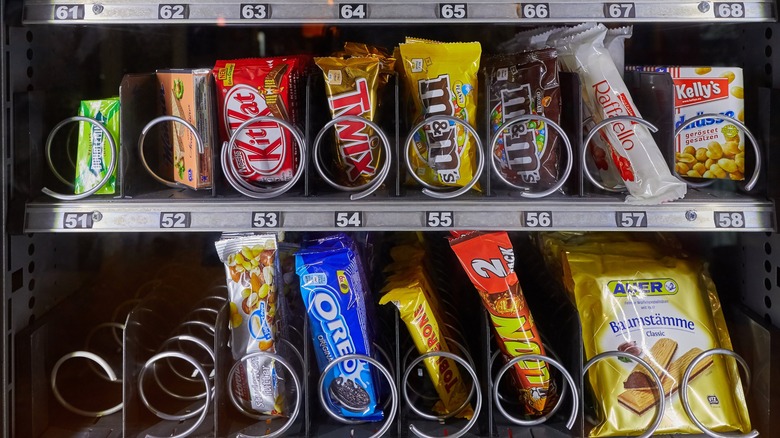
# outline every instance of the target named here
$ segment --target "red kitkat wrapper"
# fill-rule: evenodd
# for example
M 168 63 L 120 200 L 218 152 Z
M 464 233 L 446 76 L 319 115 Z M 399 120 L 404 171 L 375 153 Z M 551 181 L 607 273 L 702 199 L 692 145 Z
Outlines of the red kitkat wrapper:
M 544 346 L 521 289 L 514 268 L 514 251 L 510 240 L 506 232 L 471 232 L 450 239 L 450 245 L 481 297 L 484 305 L 489 312 L 497 342 L 506 360 L 526 354 L 545 354 Z M 550 378 L 550 369 L 546 363 L 538 360 L 525 360 L 517 363 L 510 373 L 523 401 L 527 414 L 538 415 L 544 413 L 548 399 L 555 399 L 555 387 Z
M 228 141 L 236 129 L 249 119 L 259 116 L 271 116 L 295 123 L 298 119 L 300 81 L 311 58 L 304 56 L 291 56 L 270 58 L 253 58 L 217 61 L 213 71 L 217 88 L 220 119 L 220 141 Z M 247 181 L 255 183 L 283 182 L 291 180 L 300 159 L 292 135 L 279 124 L 271 122 L 259 122 L 251 125 L 238 134 L 232 157 L 240 176 Z

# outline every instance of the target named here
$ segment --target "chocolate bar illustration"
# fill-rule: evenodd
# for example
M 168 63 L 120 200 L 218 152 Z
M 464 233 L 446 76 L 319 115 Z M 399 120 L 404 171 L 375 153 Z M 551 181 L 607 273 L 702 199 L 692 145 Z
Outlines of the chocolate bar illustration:
M 659 377 L 663 377 L 672 360 L 672 359 L 678 348 L 678 343 L 672 339 L 666 338 L 661 338 L 652 346 L 648 354 L 644 355 L 643 359 L 650 364 L 653 370 Z M 629 375 L 624 384 L 624 389 L 651 389 L 655 388 L 655 384 L 649 372 L 644 366 L 637 364 Z
M 661 379 L 664 390 L 664 394 L 668 396 L 677 391 L 680 382 L 685 371 L 695 357 L 702 353 L 702 350 L 698 348 L 692 348 L 672 363 L 663 375 Z M 640 416 L 656 404 L 657 390 L 651 389 L 630 389 L 618 395 L 618 402 L 628 409 Z M 690 382 L 692 382 L 708 368 L 714 363 L 711 357 L 707 357 L 694 368 L 691 374 Z

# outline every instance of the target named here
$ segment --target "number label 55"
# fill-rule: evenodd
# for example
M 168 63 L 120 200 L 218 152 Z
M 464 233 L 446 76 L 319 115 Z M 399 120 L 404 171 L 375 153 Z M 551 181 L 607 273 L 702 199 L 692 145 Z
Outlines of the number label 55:
M 445 228 L 453 226 L 453 211 L 430 211 L 426 213 L 426 227 L 437 228 L 441 227 Z

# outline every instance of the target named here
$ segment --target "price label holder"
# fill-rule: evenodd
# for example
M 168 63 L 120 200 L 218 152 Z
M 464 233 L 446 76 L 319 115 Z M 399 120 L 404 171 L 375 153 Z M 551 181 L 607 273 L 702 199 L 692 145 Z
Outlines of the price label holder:
M 356 20 L 364 19 L 368 18 L 368 5 L 365 3 L 338 3 L 338 18 L 345 20 Z
M 648 228 L 647 217 L 647 213 L 644 211 L 620 211 L 615 213 L 616 226 L 620 228 Z
M 636 8 L 634 3 L 628 2 L 622 3 L 604 3 L 603 9 L 605 18 L 614 19 L 631 19 L 636 18 Z
M 523 211 L 523 226 L 530 228 L 548 228 L 553 226 L 553 216 L 551 211 Z
M 67 5 L 57 4 L 52 5 L 52 16 L 55 21 L 62 21 L 83 20 L 85 17 L 85 8 L 83 4 L 69 4 Z
M 743 211 L 714 211 L 714 223 L 716 228 L 723 229 L 745 228 L 745 216 Z
M 743 2 L 715 2 L 714 5 L 714 14 L 715 18 L 728 19 L 741 19 L 745 18 L 745 6 Z
M 160 217 L 159 228 L 164 229 L 186 229 L 191 227 L 191 212 L 161 212 Z
M 336 228 L 360 228 L 364 226 L 364 216 L 362 211 L 336 211 L 334 217 L 334 224 Z
M 271 8 L 269 4 L 261 3 L 240 3 L 239 18 L 242 20 L 262 20 L 271 18 Z
M 189 19 L 190 9 L 189 4 L 158 4 L 158 20 L 184 20 Z
M 550 10 L 549 3 L 523 3 L 518 5 L 518 14 L 519 18 L 524 19 L 545 19 L 552 18 L 550 15 Z
M 448 228 L 453 227 L 454 223 L 454 213 L 451 211 L 426 211 L 425 214 L 425 226 L 429 228 Z
M 79 229 L 91 229 L 94 223 L 93 218 L 93 213 L 89 212 L 84 213 L 78 212 L 65 212 L 63 215 L 63 228 L 68 230 Z
M 281 212 L 273 211 L 269 212 L 252 212 L 252 222 L 251 224 L 252 228 L 277 228 L 281 226 Z
M 451 19 L 464 19 L 468 18 L 468 11 L 466 3 L 439 3 L 438 18 L 447 20 Z

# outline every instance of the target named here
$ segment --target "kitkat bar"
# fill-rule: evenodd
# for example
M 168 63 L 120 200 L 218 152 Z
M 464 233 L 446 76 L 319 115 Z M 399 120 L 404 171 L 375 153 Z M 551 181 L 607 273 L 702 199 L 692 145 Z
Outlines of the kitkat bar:
M 270 116 L 295 123 L 298 101 L 299 81 L 310 58 L 303 56 L 256 58 L 217 61 L 213 71 L 217 87 L 220 119 L 220 141 L 228 141 L 236 129 L 249 119 L 260 116 Z M 240 176 L 249 182 L 258 183 L 281 182 L 290 181 L 300 160 L 294 138 L 287 129 L 274 122 L 258 122 L 243 130 L 237 135 L 232 158 Z
M 489 313 L 499 347 L 507 360 L 526 354 L 546 354 L 542 342 L 514 271 L 514 253 L 512 245 L 506 232 L 473 232 L 449 239 L 450 245 L 464 269 L 479 293 L 485 306 Z M 555 388 L 551 381 L 549 368 L 545 362 L 536 360 L 525 360 L 517 363 L 513 368 L 512 376 L 528 414 L 535 415 L 544 413 L 547 399 L 554 399 Z

